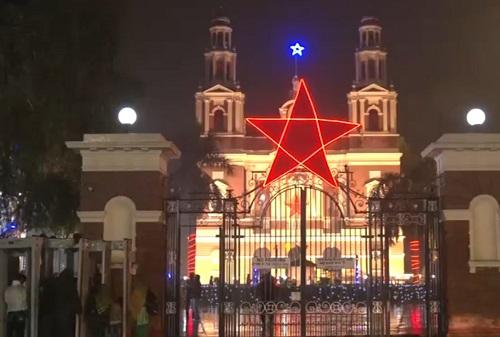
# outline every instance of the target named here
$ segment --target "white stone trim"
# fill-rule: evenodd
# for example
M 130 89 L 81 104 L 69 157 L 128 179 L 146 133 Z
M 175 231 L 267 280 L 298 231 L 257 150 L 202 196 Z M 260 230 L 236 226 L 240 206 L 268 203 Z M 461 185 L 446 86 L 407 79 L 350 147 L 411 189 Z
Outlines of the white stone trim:
M 440 174 L 447 171 L 500 171 L 500 134 L 472 133 L 465 133 L 463 134 L 445 134 L 422 151 L 421 155 L 424 157 L 430 157 L 435 159 L 437 166 L 437 173 Z
M 82 223 L 103 223 L 104 221 L 105 212 L 103 211 L 79 211 L 78 210 L 77 215 Z
M 476 273 L 476 269 L 479 267 L 490 268 L 498 268 L 499 273 L 500 271 L 500 260 L 484 261 L 486 260 L 479 261 L 475 261 L 471 260 L 468 262 L 469 266 L 469 272 L 472 273 Z
M 153 133 L 123 133 L 119 134 L 84 134 L 83 141 L 69 141 L 65 144 L 72 149 L 104 149 L 108 150 L 115 149 L 140 149 L 144 150 L 151 149 L 161 149 L 165 150 L 170 149 L 172 152 L 180 154 L 178 148 L 171 142 L 166 140 L 161 134 Z
M 445 221 L 469 221 L 470 219 L 470 213 L 469 209 L 446 209 L 442 211 L 444 216 Z
M 136 213 L 135 217 L 136 223 L 149 222 L 155 222 L 155 223 L 159 222 L 163 222 L 163 211 L 156 211 L 152 210 L 154 211 L 136 211 Z
M 82 168 L 83 172 L 96 171 L 111 171 L 115 172 L 124 171 L 157 171 L 167 174 L 167 160 L 180 157 L 180 152 L 176 146 L 171 142 L 166 140 L 161 134 L 147 133 L 136 134 L 132 133 L 126 134 L 85 134 L 82 141 L 74 141 L 66 142 L 66 146 L 79 152 L 82 157 Z
M 82 160 L 82 172 L 117 172 L 140 171 L 150 171 L 167 173 L 167 165 L 166 160 L 162 160 L 162 150 L 154 150 L 144 151 L 140 150 L 120 151 L 94 150 L 96 151 L 81 150 Z
M 138 223 L 150 223 L 148 222 L 154 223 L 163 222 L 163 211 L 153 210 L 144 210 L 140 211 L 135 211 L 135 222 Z M 104 223 L 105 211 L 78 211 L 77 214 L 79 218 L 82 223 Z

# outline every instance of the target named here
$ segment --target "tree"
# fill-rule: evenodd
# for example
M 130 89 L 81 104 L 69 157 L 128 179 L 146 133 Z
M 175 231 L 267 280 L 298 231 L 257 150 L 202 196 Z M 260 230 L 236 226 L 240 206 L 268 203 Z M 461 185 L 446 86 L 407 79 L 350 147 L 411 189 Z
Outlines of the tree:
M 401 167 L 402 173 L 386 173 L 380 178 L 375 178 L 368 181 L 377 181 L 377 184 L 369 197 L 373 199 L 394 199 L 423 198 L 431 196 L 435 193 L 436 173 L 435 162 L 429 158 L 422 158 L 417 154 L 406 148 L 401 161 Z M 398 240 L 400 231 L 407 237 L 420 237 L 419 226 L 406 226 L 387 224 L 386 223 L 391 242 L 394 243 Z
M 172 172 L 170 176 L 168 185 L 170 190 L 169 195 L 174 198 L 195 199 L 195 198 L 220 200 L 223 196 L 211 177 L 207 172 L 207 169 L 219 167 L 231 174 L 232 170 L 229 162 L 219 151 L 214 137 L 210 134 L 206 137 L 200 136 L 200 131 L 199 126 L 184 133 L 182 138 L 175 140 L 181 150 L 182 154 L 181 158 L 172 165 Z M 206 204 L 198 206 L 203 208 Z
M 78 205 L 80 168 L 78 156 L 65 148 L 64 140 L 80 139 L 85 132 L 110 132 L 115 128 L 114 112 L 122 97 L 128 97 L 139 88 L 136 83 L 119 75 L 114 69 L 116 18 L 111 3 L 94 0 L 11 0 L 0 3 L 0 190 L 0 227 L 7 222 L 16 222 L 21 228 L 48 227 L 58 232 L 69 232 L 77 221 L 76 210 Z

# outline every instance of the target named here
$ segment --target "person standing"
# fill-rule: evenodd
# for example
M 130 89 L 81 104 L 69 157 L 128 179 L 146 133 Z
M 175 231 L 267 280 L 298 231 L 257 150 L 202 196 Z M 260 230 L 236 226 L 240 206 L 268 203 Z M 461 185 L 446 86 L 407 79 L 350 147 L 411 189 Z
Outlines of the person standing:
M 132 326 L 134 330 L 134 337 L 147 337 L 149 334 L 149 324 L 150 322 L 146 304 L 147 298 L 148 288 L 140 282 L 137 282 L 130 296 L 130 301 L 129 310 L 132 321 Z
M 275 301 L 276 289 L 276 283 L 275 279 L 270 272 L 266 272 L 261 278 L 256 290 L 257 294 L 257 298 L 261 300 L 264 307 L 265 307 L 267 303 Z M 274 333 L 274 313 L 268 313 L 265 309 L 261 315 L 262 331 L 262 337 L 273 337 Z
M 77 288 L 76 280 L 71 269 L 65 268 L 60 274 L 57 279 L 55 293 L 51 303 L 54 309 L 54 317 L 56 325 L 53 332 L 55 337 L 71 337 L 75 335 L 75 328 L 76 316 L 82 313 L 82 307 Z
M 121 336 L 122 324 L 122 298 L 120 298 L 115 300 L 111 306 L 110 312 L 109 333 L 109 337 L 119 337 Z
M 192 294 L 190 304 L 192 312 L 193 330 L 193 337 L 197 337 L 198 335 L 199 326 L 201 317 L 200 316 L 200 303 L 202 287 L 201 286 L 200 275 L 196 274 L 194 277 L 192 284 Z
M 190 304 L 192 312 L 192 316 L 194 320 L 198 320 L 200 319 L 200 315 L 199 308 L 201 296 L 202 287 L 201 286 L 200 275 L 196 274 L 194 278 L 192 285 L 192 291 L 191 304 Z
M 7 337 L 24 337 L 25 333 L 27 305 L 27 295 L 25 286 L 23 285 L 24 277 L 23 275 L 19 275 L 5 291 L 4 296 L 5 303 L 7 304 Z
M 108 325 L 111 306 L 111 301 L 108 288 L 98 283 L 92 289 L 87 300 L 86 307 L 86 317 L 89 330 L 91 333 L 92 337 L 105 337 L 106 329 Z
M 195 277 L 195 273 L 191 273 L 188 280 L 186 280 L 185 291 L 186 296 L 185 297 L 185 309 L 186 315 L 185 313 L 186 320 L 185 318 L 186 324 L 186 331 L 189 324 L 189 318 L 190 318 L 189 314 L 193 290 L 193 286 Z

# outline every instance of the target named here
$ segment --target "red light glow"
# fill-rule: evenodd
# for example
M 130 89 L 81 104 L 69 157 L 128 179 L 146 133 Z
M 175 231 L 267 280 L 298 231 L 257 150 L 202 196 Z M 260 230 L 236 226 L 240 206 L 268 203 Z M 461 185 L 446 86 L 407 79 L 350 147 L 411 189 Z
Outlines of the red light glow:
M 360 126 L 360 124 L 343 121 L 318 118 L 317 113 L 306 85 L 301 78 L 299 88 L 288 119 L 276 118 L 246 118 L 247 122 L 253 126 L 274 143 L 278 148 L 276 155 L 270 169 L 264 185 L 265 186 L 298 168 L 303 168 L 321 178 L 327 183 L 335 188 L 339 185 L 333 176 L 326 159 L 326 146 L 332 143 Z
M 409 249 L 411 253 L 410 255 L 410 259 L 411 269 L 414 275 L 418 275 L 420 272 L 421 259 L 420 258 L 420 241 L 418 240 L 413 240 L 409 242 Z
M 188 275 L 195 272 L 196 262 L 196 233 L 191 233 L 193 234 L 189 234 L 188 238 L 187 251 L 187 269 Z

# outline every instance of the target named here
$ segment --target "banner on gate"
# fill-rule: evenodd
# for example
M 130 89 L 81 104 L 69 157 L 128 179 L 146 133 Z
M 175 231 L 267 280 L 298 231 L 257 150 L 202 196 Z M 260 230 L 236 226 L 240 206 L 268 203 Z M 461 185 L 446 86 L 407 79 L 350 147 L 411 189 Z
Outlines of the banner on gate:
M 320 258 L 316 258 L 316 264 L 317 268 L 329 270 L 353 269 L 355 268 L 355 258 L 345 258 L 324 257 Z
M 285 257 L 283 258 L 260 257 L 254 257 L 252 261 L 253 268 L 260 269 L 286 269 L 290 267 L 290 259 Z

